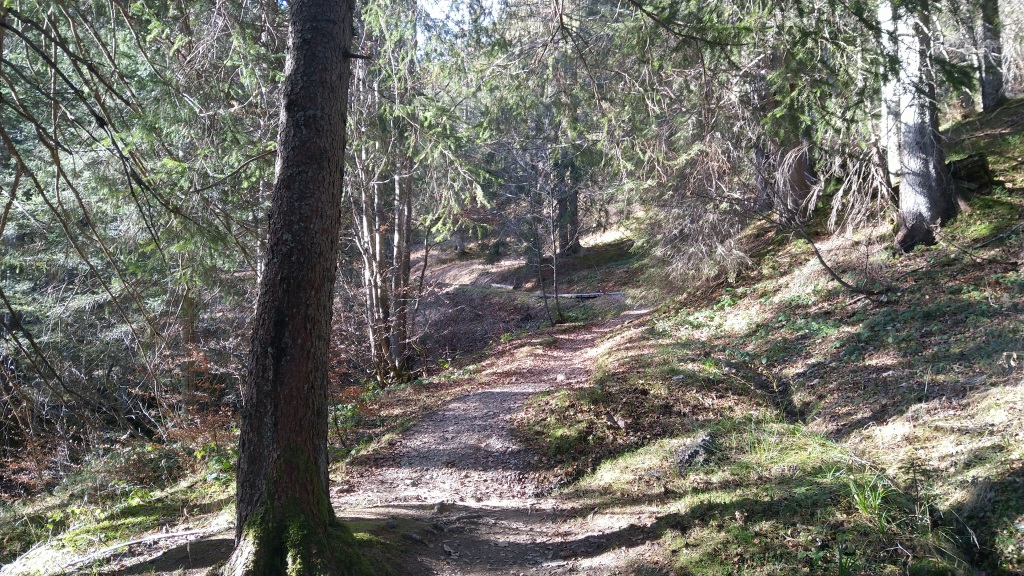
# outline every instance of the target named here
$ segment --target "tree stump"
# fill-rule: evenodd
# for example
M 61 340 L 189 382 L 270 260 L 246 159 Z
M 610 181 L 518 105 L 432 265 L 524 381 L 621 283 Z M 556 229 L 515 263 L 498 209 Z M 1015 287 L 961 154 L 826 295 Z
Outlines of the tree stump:
M 951 161 L 946 164 L 952 179 L 959 193 L 966 196 L 983 195 L 991 193 L 994 180 L 985 154 L 978 153 L 970 155 L 962 159 Z

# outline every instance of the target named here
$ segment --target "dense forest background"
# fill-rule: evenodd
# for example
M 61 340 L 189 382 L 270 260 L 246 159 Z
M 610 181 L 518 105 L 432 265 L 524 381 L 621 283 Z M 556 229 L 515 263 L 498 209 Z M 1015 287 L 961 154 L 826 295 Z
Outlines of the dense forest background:
M 1024 90 L 1024 4 L 1010 0 L 932 1 L 920 0 L 642 1 L 509 0 L 495 4 L 472 0 L 427 6 L 404 0 L 379 0 L 359 5 L 353 46 L 340 269 L 335 294 L 330 386 L 340 408 L 355 391 L 409 383 L 509 332 L 573 319 L 557 302 L 520 323 L 480 328 L 467 321 L 476 295 L 454 296 L 427 276 L 435 261 L 465 258 L 521 263 L 526 273 L 508 278 L 509 287 L 557 294 L 572 262 L 587 253 L 582 238 L 610 230 L 625 231 L 646 272 L 642 301 L 734 281 L 753 265 L 752 225 L 806 239 L 827 233 L 853 240 L 841 270 L 817 254 L 843 287 L 869 297 L 884 293 L 891 259 L 941 240 L 941 229 L 993 182 L 983 158 L 950 167 L 940 127 L 999 107 Z M 230 436 L 266 247 L 266 211 L 273 182 L 288 4 L 270 0 L 6 1 L 0 6 L 0 341 L 0 490 L 11 498 L 47 491 L 91 460 L 134 452 L 223 445 L 216 431 Z

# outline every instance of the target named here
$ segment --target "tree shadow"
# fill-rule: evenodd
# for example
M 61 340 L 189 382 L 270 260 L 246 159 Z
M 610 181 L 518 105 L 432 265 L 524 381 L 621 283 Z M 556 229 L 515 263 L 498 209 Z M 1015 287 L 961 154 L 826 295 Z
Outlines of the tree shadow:
M 222 537 L 188 542 L 176 546 L 164 551 L 158 556 L 150 560 L 141 562 L 103 574 L 131 575 L 198 570 L 207 569 L 227 560 L 234 548 L 234 539 Z
M 971 483 L 968 488 L 968 497 L 954 509 L 952 517 L 956 532 L 970 561 L 978 567 L 997 575 L 1020 574 L 1018 570 L 1024 560 L 1024 467 L 1018 466 L 1013 467 L 1007 474 L 997 479 L 981 479 Z
M 613 530 L 598 532 L 591 530 L 582 535 L 561 539 L 556 536 L 558 523 L 571 518 L 585 518 L 592 503 L 546 516 L 528 508 L 483 511 L 477 514 L 466 513 L 472 509 L 460 507 L 449 514 L 434 517 L 432 523 L 421 522 L 415 538 L 405 538 L 408 555 L 433 558 L 436 562 L 447 563 L 455 573 L 486 565 L 491 573 L 531 573 L 537 571 L 548 574 L 574 573 L 575 565 L 611 553 L 618 555 L 625 549 L 638 548 L 660 540 L 669 532 L 685 534 L 696 527 L 720 523 L 722 532 L 746 531 L 763 519 L 788 518 L 795 523 L 797 517 L 786 512 L 795 505 L 785 498 L 767 499 L 741 497 L 727 502 L 703 502 L 690 507 L 685 512 L 671 512 L 659 515 L 648 523 L 632 523 Z M 528 542 L 510 535 L 507 539 L 502 526 L 513 522 L 521 522 L 529 527 L 516 533 L 532 535 Z M 597 510 L 607 510 L 622 503 L 613 498 L 596 506 Z M 708 555 L 708 561 L 718 561 L 719 551 L 709 548 L 700 553 Z M 833 493 L 822 485 L 818 500 L 830 498 Z M 652 573 L 663 573 L 660 568 L 639 560 Z M 794 552 L 791 559 L 796 564 L 797 558 Z

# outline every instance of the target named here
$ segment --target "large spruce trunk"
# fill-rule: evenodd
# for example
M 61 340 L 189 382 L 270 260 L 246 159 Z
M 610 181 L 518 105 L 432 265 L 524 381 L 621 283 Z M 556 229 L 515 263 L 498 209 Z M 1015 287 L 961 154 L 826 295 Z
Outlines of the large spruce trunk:
M 899 49 L 897 39 L 895 8 L 891 0 L 881 0 L 878 5 L 879 39 L 884 57 L 881 73 L 882 79 L 879 136 L 879 144 L 884 152 L 885 166 L 890 185 L 895 184 L 900 176 L 900 100 Z
M 1002 51 L 1001 26 L 998 0 L 980 0 L 981 23 L 980 36 L 981 41 L 979 62 L 980 66 L 979 75 L 979 81 L 981 89 L 983 110 L 989 112 L 993 111 L 1006 101 L 1002 63 Z
M 269 216 L 269 236 L 265 266 L 261 281 L 247 374 L 242 384 L 236 510 L 236 548 L 223 573 L 232 575 L 305 574 L 345 574 L 353 571 L 341 541 L 345 532 L 337 526 L 328 491 L 327 412 L 328 347 L 332 313 L 332 289 L 336 274 L 344 164 L 346 110 L 349 74 L 347 51 L 351 38 L 352 0 L 291 0 L 288 4 L 291 16 L 275 182 Z
M 896 238 L 897 247 L 906 253 L 919 244 L 935 243 L 934 228 L 954 217 L 956 213 L 952 183 L 945 165 L 945 158 L 938 126 L 938 114 L 935 93 L 935 76 L 931 54 L 931 28 L 928 2 L 920 1 L 904 6 L 895 6 L 900 62 L 901 177 L 899 199 L 899 228 Z

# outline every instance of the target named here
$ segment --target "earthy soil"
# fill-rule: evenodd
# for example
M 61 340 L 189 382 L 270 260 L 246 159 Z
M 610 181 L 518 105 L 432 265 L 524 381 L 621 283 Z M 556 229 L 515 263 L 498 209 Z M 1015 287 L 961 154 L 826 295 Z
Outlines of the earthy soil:
M 345 468 L 343 480 L 332 487 L 336 512 L 358 532 L 370 532 L 388 543 L 376 549 L 401 575 L 582 574 L 662 574 L 667 552 L 659 549 L 654 519 L 633 512 L 601 512 L 584 503 L 567 500 L 554 492 L 560 479 L 540 465 L 541 459 L 518 442 L 511 428 L 529 396 L 549 390 L 588 385 L 597 356 L 637 328 L 630 326 L 643 312 L 629 312 L 599 325 L 556 327 L 498 347 L 481 366 L 467 392 L 423 417 L 394 439 L 361 456 Z M 232 547 L 230 526 L 222 525 L 142 538 L 136 543 L 82 557 L 54 556 L 55 551 L 39 550 L 37 562 L 30 553 L 17 564 L 36 573 L 163 574 L 198 576 L 226 559 Z M 12 564 L 1 571 L 5 574 L 21 573 Z
M 509 347 L 486 362 L 479 377 L 482 389 L 458 398 L 415 423 L 396 440 L 349 465 L 346 482 L 335 488 L 335 507 L 348 521 L 367 522 L 370 529 L 388 540 L 408 543 L 400 560 L 407 574 L 470 575 L 511 574 L 630 574 L 635 566 L 655 567 L 662 555 L 644 529 L 642 516 L 607 514 L 596 516 L 581 505 L 552 495 L 558 481 L 538 465 L 539 458 L 520 445 L 509 429 L 529 396 L 545 391 L 588 384 L 596 356 L 617 338 L 609 334 L 638 317 L 635 311 L 598 326 L 546 332 L 535 346 Z

